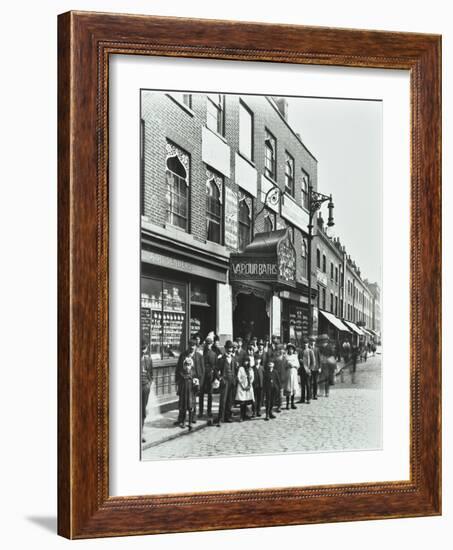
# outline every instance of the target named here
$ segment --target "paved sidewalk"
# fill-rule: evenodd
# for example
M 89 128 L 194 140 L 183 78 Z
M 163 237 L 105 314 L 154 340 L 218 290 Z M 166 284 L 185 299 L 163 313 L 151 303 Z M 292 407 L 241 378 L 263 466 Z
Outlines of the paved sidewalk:
M 178 409 L 174 408 L 162 413 L 157 412 L 156 409 L 150 411 L 144 425 L 143 434 L 145 442 L 142 442 L 142 451 L 161 444 L 176 438 L 190 434 L 211 424 L 213 419 L 217 416 L 218 406 L 218 395 L 213 395 L 213 418 L 207 418 L 206 411 L 202 419 L 196 418 L 196 423 L 192 425 L 192 429 L 190 432 L 187 426 L 187 417 L 186 420 L 186 427 L 182 428 L 175 424 L 178 418 Z M 205 407 L 207 400 L 205 397 Z M 197 409 L 198 407 L 198 399 L 197 401 Z
M 312 452 L 341 450 L 377 449 L 382 445 L 381 419 L 382 415 L 381 388 L 381 356 L 376 356 L 358 364 L 355 384 L 352 380 L 349 369 L 346 369 L 343 384 L 338 376 L 335 385 L 331 387 L 329 399 L 321 395 L 318 401 L 312 401 L 310 405 L 299 405 L 296 411 L 284 411 L 274 420 L 264 423 L 264 417 L 240 424 L 235 421 L 231 424 L 225 424 L 219 429 L 209 426 L 208 419 L 198 420 L 191 431 L 173 425 L 177 418 L 177 410 L 168 411 L 145 424 L 145 435 L 146 441 L 143 445 L 143 459 L 148 460 L 211 456 L 228 456 L 242 454 L 263 454 L 287 452 Z M 216 416 L 218 396 L 215 396 L 214 418 Z M 238 409 L 234 408 L 234 419 L 238 419 Z

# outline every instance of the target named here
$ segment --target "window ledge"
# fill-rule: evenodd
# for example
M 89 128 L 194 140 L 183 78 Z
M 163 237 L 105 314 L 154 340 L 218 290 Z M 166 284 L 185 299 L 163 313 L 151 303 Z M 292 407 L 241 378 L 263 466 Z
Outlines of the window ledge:
M 256 165 L 254 161 L 252 160 L 239 150 L 237 151 L 236 151 L 239 156 L 248 163 L 254 168 L 256 169 Z
M 194 111 L 188 106 L 175 97 L 170 93 L 167 93 L 167 96 L 180 107 L 185 111 L 192 117 L 196 116 L 195 115 Z
M 217 131 L 213 130 L 206 125 L 205 124 L 205 128 L 211 132 L 217 137 L 222 140 L 225 144 L 229 144 L 228 143 L 225 137 L 219 133 Z

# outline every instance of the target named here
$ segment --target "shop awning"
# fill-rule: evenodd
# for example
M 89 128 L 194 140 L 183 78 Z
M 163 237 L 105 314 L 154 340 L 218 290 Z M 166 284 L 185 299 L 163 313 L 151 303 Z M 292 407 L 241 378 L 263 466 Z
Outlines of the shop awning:
M 353 322 L 344 320 L 344 323 L 349 327 L 357 334 L 361 336 L 363 336 L 365 335 L 363 331 L 354 323 Z
M 231 253 L 230 258 L 230 281 L 256 281 L 281 285 L 285 286 L 296 287 L 296 252 L 289 236 L 288 228 L 257 234 L 252 242 L 240 253 Z
M 350 332 L 350 329 L 338 318 L 333 314 L 320 310 L 320 313 L 336 328 L 341 331 L 346 332 Z

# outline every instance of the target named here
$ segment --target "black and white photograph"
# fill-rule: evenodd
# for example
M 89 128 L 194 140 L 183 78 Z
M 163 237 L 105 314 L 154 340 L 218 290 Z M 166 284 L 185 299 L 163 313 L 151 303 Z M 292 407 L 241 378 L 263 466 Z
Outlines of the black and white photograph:
M 377 450 L 382 449 L 382 383 L 383 337 L 381 325 L 383 215 L 382 210 L 382 101 L 376 99 L 319 97 L 293 96 L 243 95 L 210 91 L 140 89 L 140 194 L 140 306 L 140 385 L 141 457 L 143 461 L 230 456 Z

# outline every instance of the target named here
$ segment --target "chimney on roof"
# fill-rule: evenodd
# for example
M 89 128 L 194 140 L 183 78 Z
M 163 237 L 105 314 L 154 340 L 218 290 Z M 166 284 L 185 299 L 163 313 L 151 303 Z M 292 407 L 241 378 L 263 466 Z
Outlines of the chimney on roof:
M 276 105 L 280 113 L 287 122 L 288 119 L 288 103 L 285 97 L 278 97 L 274 96 L 273 98 Z

